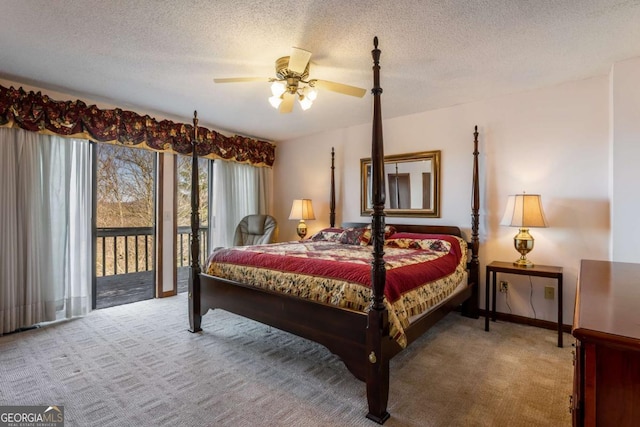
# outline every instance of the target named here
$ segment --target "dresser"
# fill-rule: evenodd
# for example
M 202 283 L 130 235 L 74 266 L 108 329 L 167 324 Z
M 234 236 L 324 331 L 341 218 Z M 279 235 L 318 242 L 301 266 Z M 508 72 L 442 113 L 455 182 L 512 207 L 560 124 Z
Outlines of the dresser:
M 640 425 L 640 264 L 587 260 L 582 260 L 579 273 L 572 333 L 576 340 L 574 367 L 574 389 L 570 404 L 574 426 L 612 426 L 619 427 Z

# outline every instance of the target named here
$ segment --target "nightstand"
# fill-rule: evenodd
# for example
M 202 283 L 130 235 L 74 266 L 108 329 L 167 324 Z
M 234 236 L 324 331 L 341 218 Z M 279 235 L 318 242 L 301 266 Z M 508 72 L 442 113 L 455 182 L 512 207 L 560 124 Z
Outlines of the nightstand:
M 557 280 L 557 286 L 558 324 L 557 328 L 558 334 L 558 347 L 563 347 L 562 324 L 562 307 L 563 285 L 563 268 L 557 266 L 535 265 L 532 267 L 519 267 L 510 262 L 506 262 L 494 261 L 486 266 L 485 308 L 485 331 L 489 331 L 489 316 L 491 311 L 492 320 L 496 322 L 496 279 L 497 273 L 507 273 L 509 274 L 553 278 Z M 489 309 L 489 289 L 492 285 L 492 302 L 491 309 Z

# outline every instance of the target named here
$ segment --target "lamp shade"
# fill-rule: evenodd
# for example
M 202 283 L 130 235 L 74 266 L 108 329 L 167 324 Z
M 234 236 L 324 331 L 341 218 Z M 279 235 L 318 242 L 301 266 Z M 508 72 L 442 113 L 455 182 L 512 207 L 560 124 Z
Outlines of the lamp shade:
M 507 206 L 503 217 L 500 224 L 502 225 L 525 228 L 534 227 L 547 227 L 548 225 L 543 210 L 540 195 L 532 194 L 519 194 L 508 196 Z
M 297 199 L 293 201 L 291 211 L 289 217 L 290 220 L 315 220 L 315 217 L 312 205 L 311 199 Z
M 307 110 L 312 106 L 312 100 L 311 102 L 310 98 L 306 97 L 302 96 L 304 97 L 299 98 L 299 102 L 302 109 L 306 111 Z
M 314 87 L 308 87 L 305 91 L 305 97 L 314 102 L 317 97 L 318 92 L 317 91 Z
M 271 87 L 272 95 L 275 97 L 280 97 L 286 90 L 286 85 L 281 82 L 277 81 L 272 83 Z
M 282 97 L 278 96 L 273 96 L 268 98 L 269 102 L 274 108 L 278 109 L 283 100 Z

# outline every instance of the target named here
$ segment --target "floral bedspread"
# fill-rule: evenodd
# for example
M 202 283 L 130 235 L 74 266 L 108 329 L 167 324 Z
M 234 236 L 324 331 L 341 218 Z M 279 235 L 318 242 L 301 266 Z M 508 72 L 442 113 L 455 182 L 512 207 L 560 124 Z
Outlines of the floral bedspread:
M 370 286 L 372 250 L 371 246 L 348 245 L 335 242 L 306 240 L 301 242 L 292 242 L 218 249 L 211 254 L 204 272 L 210 275 L 224 278 L 258 287 L 336 306 L 366 312 L 370 304 L 371 296 Z M 404 330 L 409 324 L 409 318 L 424 312 L 449 296 L 465 276 L 467 246 L 464 240 L 454 236 L 442 235 L 435 239 L 424 239 L 418 243 L 413 239 L 390 240 L 386 242 L 384 258 L 386 265 L 385 303 L 389 312 L 390 334 L 403 347 L 407 346 Z

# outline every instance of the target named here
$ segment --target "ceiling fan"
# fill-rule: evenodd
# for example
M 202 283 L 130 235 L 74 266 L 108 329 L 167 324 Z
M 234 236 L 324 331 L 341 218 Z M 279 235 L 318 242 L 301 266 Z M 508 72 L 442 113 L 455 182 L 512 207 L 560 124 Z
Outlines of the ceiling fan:
M 309 69 L 311 52 L 293 46 L 290 56 L 285 56 L 276 60 L 275 64 L 276 78 L 249 77 L 229 78 L 214 78 L 214 83 L 225 83 L 267 81 L 272 82 L 271 89 L 273 95 L 269 99 L 270 104 L 282 113 L 290 113 L 293 109 L 294 102 L 297 98 L 303 110 L 310 108 L 317 95 L 317 88 L 324 89 L 343 94 L 358 97 L 363 97 L 367 90 L 353 86 L 319 79 L 309 79 Z

